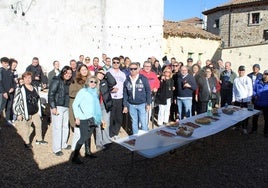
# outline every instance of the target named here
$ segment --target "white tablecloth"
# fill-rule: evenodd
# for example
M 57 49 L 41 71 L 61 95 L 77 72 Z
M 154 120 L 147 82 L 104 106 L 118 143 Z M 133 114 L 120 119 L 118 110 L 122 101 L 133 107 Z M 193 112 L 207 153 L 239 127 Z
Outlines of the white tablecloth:
M 219 111 L 219 116 L 217 121 L 213 121 L 208 125 L 203 125 L 197 124 L 201 126 L 195 129 L 191 137 L 186 138 L 181 136 L 175 136 L 171 137 L 163 136 L 156 133 L 161 130 L 175 134 L 175 130 L 165 127 L 159 127 L 155 129 L 149 131 L 145 133 L 144 132 L 124 138 L 115 141 L 116 143 L 121 145 L 132 151 L 136 151 L 141 155 L 148 158 L 152 158 L 179 147 L 189 143 L 198 139 L 204 138 L 222 131 L 243 120 L 259 112 L 258 110 L 249 111 L 245 108 L 242 108 L 231 115 L 223 114 L 220 108 Z M 180 123 L 190 122 L 195 123 L 195 119 L 206 116 L 206 112 L 192 117 L 191 118 L 183 119 Z M 126 142 L 135 138 L 135 145 L 131 145 Z

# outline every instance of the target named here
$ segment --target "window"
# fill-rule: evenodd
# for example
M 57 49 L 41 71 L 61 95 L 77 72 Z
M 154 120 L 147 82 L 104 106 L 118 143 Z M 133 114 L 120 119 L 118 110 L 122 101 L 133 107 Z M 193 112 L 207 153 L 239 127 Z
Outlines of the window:
M 194 53 L 190 52 L 188 52 L 188 58 L 194 58 L 192 57 Z
M 198 60 L 201 60 L 202 58 L 202 54 L 204 53 L 198 53 Z
M 256 25 L 260 24 L 261 19 L 260 18 L 260 13 L 258 12 L 253 12 L 255 13 L 250 13 L 249 16 L 249 25 Z
M 263 37 L 265 41 L 268 41 L 268 30 L 264 30 L 263 33 Z
M 213 27 L 214 28 L 219 28 L 219 19 L 216 19 L 214 24 Z

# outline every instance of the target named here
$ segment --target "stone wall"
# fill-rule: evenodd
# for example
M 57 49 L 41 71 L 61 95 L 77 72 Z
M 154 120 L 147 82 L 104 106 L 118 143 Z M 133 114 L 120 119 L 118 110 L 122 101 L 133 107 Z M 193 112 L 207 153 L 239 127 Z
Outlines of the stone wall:
M 194 63 L 198 61 L 196 60 L 202 60 L 204 66 L 207 59 L 212 59 L 215 53 L 219 47 L 221 43 L 219 40 L 213 40 L 196 38 L 180 37 L 169 37 L 164 39 L 163 47 L 163 52 L 168 58 L 170 61 L 170 58 L 175 57 L 177 61 L 180 61 L 186 63 L 187 57 L 188 59 L 188 54 L 190 53 L 194 54 L 192 56 Z
M 264 6 L 260 7 L 256 6 L 257 7 L 252 7 L 237 9 L 220 11 L 212 14 L 208 15 L 207 20 L 207 29 L 208 31 L 221 36 L 223 43 L 223 47 L 228 47 L 241 46 L 258 44 L 268 42 L 263 40 L 263 30 L 268 30 L 268 6 Z M 254 12 L 259 12 L 260 14 L 261 20 L 259 24 L 249 25 L 249 14 Z M 219 19 L 219 28 L 214 28 L 215 20 Z M 230 22 L 230 38 L 229 35 L 229 20 Z
M 260 64 L 261 68 L 261 72 L 262 72 L 267 69 L 268 69 L 268 63 L 267 65 L 268 59 L 267 53 L 268 51 L 268 44 L 261 44 L 259 45 L 249 46 L 245 47 L 233 48 L 227 48 L 222 50 L 222 58 L 224 62 L 229 61 L 232 63 L 232 69 L 237 73 L 238 68 L 241 64 L 242 65 L 246 66 L 246 72 L 247 74 L 251 72 L 252 72 L 252 67 L 255 63 Z

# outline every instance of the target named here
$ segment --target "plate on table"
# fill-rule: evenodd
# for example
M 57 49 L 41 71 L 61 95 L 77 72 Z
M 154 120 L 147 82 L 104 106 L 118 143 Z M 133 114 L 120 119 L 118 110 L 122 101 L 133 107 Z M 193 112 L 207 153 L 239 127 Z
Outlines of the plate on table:
M 155 133 L 158 135 L 168 137 L 173 137 L 177 135 L 163 130 L 160 130 Z
M 210 124 L 211 122 L 212 121 L 208 118 L 204 117 L 203 118 L 199 118 L 195 119 L 195 122 L 199 124 L 206 125 Z
M 232 108 L 223 108 L 222 111 L 223 113 L 229 115 L 231 115 L 236 111 Z
M 219 119 L 215 117 L 211 116 L 206 116 L 203 118 L 207 118 L 211 120 L 212 121 L 218 121 Z
M 183 124 L 191 127 L 195 129 L 195 128 L 199 128 L 200 126 L 194 123 L 190 122 L 187 122 L 183 123 Z
M 178 128 L 178 122 L 170 122 L 169 125 L 165 126 L 170 129 L 175 130 Z
M 191 127 L 186 125 L 180 125 L 176 131 L 176 134 L 180 136 L 186 137 L 190 137 L 193 133 L 194 132 L 194 128 Z

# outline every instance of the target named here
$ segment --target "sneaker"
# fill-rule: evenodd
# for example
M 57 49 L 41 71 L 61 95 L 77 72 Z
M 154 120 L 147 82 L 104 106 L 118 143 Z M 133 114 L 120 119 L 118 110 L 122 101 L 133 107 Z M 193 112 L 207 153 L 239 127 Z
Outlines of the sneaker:
M 33 148 L 31 144 L 30 143 L 28 144 L 24 144 L 25 148 L 26 149 L 31 150 Z
M 54 154 L 57 156 L 62 156 L 63 154 L 63 152 L 61 151 L 59 151 Z
M 71 145 L 67 145 L 67 147 L 62 149 L 69 150 L 72 148 Z
M 36 140 L 36 144 L 39 145 L 47 145 L 49 143 L 46 141 L 42 140 L 40 141 Z

